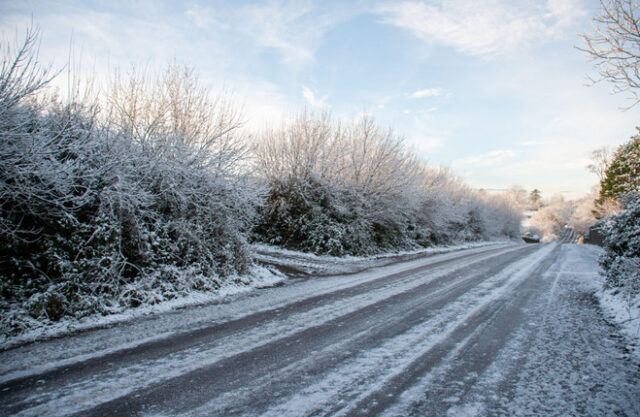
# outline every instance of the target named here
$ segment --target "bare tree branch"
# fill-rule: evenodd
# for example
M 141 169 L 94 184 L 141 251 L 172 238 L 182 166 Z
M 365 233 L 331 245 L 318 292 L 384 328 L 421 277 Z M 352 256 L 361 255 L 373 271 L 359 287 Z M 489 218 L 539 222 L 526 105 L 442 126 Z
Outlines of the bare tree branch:
M 593 19 L 593 33 L 578 34 L 585 44 L 576 48 L 586 53 L 594 63 L 594 67 L 599 74 L 599 78 L 589 78 L 594 84 L 603 80 L 613 84 L 613 93 L 628 93 L 633 104 L 623 109 L 628 110 L 640 102 L 640 7 L 637 1 L 631 0 L 601 0 L 601 13 Z

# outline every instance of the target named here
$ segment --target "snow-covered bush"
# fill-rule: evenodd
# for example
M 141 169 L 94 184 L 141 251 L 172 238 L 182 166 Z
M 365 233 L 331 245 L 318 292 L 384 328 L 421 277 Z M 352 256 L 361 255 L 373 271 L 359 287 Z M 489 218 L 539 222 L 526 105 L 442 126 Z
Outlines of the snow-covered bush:
M 430 237 L 428 242 L 417 239 L 418 243 L 424 246 L 436 244 L 447 244 L 457 241 L 478 240 L 502 237 L 515 238 L 519 236 L 522 213 L 518 206 L 505 196 L 489 194 L 472 190 L 447 169 L 440 168 L 424 167 L 419 192 L 420 209 L 411 215 L 417 219 L 421 235 Z
M 36 38 L 31 32 L 24 45 L 13 54 L 4 51 L 0 78 L 0 250 L 2 333 L 7 334 L 28 326 L 31 320 L 58 320 L 65 315 L 82 316 L 94 313 L 107 313 L 175 297 L 189 290 L 216 289 L 226 277 L 245 272 L 252 259 L 245 240 L 253 222 L 257 192 L 238 175 L 236 163 L 243 157 L 243 148 L 236 139 L 237 119 L 226 107 L 202 110 L 204 115 L 219 115 L 212 121 L 205 122 L 195 110 L 201 106 L 219 106 L 221 102 L 208 99 L 208 92 L 199 88 L 191 73 L 161 78 L 173 95 L 163 101 L 163 108 L 146 115 L 139 112 L 136 118 L 125 119 L 126 99 L 100 113 L 96 104 L 54 99 L 46 101 L 36 94 L 47 82 L 47 72 L 39 70 L 32 48 Z M 186 115 L 175 114 L 176 108 L 195 100 L 195 108 Z M 142 93 L 135 99 L 153 101 Z
M 254 230 L 257 239 L 272 244 L 319 254 L 342 255 L 363 255 L 412 247 L 416 245 L 407 236 L 407 216 L 401 212 L 389 217 L 383 213 L 384 209 L 380 207 L 381 200 L 373 200 L 350 188 L 331 185 L 317 178 L 311 177 L 305 181 L 272 183 L 266 204 L 261 208 L 261 216 Z
M 266 131 L 256 152 L 257 168 L 265 180 L 271 194 L 260 211 L 262 215 L 254 232 L 257 240 L 290 248 L 321 253 L 358 255 L 461 241 L 487 239 L 501 236 L 516 237 L 519 232 L 520 212 L 508 200 L 478 194 L 467 187 L 446 170 L 426 167 L 404 148 L 402 139 L 378 127 L 369 116 L 364 116 L 345 125 L 332 122 L 328 114 L 315 115 L 304 112 L 281 129 Z
M 630 298 L 637 297 L 640 293 L 640 193 L 635 192 L 626 195 L 621 199 L 624 209 L 606 219 L 603 231 L 605 236 L 604 247 L 604 252 L 600 259 L 600 263 L 606 272 L 605 287 L 613 289 L 618 289 Z
M 404 233 L 407 226 L 407 215 L 416 205 L 411 196 L 417 185 L 421 168 L 413 156 L 405 151 L 401 140 L 391 132 L 381 130 L 370 117 L 364 116 L 345 126 L 333 122 L 327 112 L 316 116 L 305 111 L 280 128 L 264 132 L 256 152 L 257 167 L 268 186 L 270 195 L 265 206 L 260 209 L 261 217 L 255 230 L 256 239 L 289 248 L 336 255 L 349 254 L 366 254 L 412 246 Z

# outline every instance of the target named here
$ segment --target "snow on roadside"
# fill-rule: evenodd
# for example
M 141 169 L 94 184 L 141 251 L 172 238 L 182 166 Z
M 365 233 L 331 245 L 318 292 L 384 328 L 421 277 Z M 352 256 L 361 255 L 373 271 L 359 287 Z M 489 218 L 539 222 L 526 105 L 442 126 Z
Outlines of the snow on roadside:
M 622 332 L 629 342 L 627 348 L 640 358 L 640 296 L 633 299 L 628 299 L 622 292 L 609 290 L 602 290 L 598 292 L 599 300 L 604 312 L 609 320 L 614 322 L 620 327 Z
M 453 252 L 432 257 L 425 257 L 406 262 L 392 264 L 353 275 L 339 275 L 318 279 L 293 280 L 280 288 L 267 288 L 261 291 L 248 291 L 181 309 L 177 309 L 160 314 L 150 314 L 112 326 L 108 325 L 97 328 L 92 331 L 80 332 L 71 337 L 60 337 L 0 352 L 0 380 L 4 380 L 44 372 L 49 369 L 93 357 L 100 356 L 119 350 L 134 347 L 144 343 L 165 338 L 173 334 L 191 331 L 214 324 L 238 319 L 258 312 L 280 308 L 304 297 L 317 296 L 355 286 L 388 275 L 410 270 L 448 259 L 454 259 L 487 250 L 483 248 L 468 249 L 463 255 Z M 501 245 L 505 250 L 519 248 L 511 244 Z
M 592 245 L 580 245 L 582 250 L 578 250 L 577 245 L 570 245 L 571 253 L 577 260 L 574 265 L 580 263 L 584 265 L 581 268 L 585 270 L 594 271 L 591 282 L 595 288 L 595 294 L 608 321 L 620 327 L 621 332 L 626 339 L 627 349 L 636 356 L 640 358 L 640 296 L 634 299 L 630 299 L 625 296 L 625 293 L 618 290 L 603 290 L 604 278 L 597 260 L 602 253 L 602 248 Z
M 131 308 L 119 313 L 104 316 L 96 314 L 78 319 L 70 316 L 52 324 L 47 324 L 40 322 L 34 322 L 36 327 L 18 335 L 12 336 L 0 335 L 0 350 L 4 350 L 27 343 L 53 338 L 61 337 L 70 334 L 91 329 L 108 327 L 118 323 L 129 321 L 144 316 L 166 312 L 191 306 L 205 304 L 222 298 L 260 288 L 273 286 L 281 284 L 286 278 L 283 274 L 276 270 L 255 264 L 246 276 L 232 278 L 224 281 L 221 287 L 215 291 L 193 291 L 183 296 L 151 305 L 143 305 L 135 308 Z
M 256 289 L 270 287 L 282 284 L 288 277 L 279 270 L 292 271 L 292 276 L 311 275 L 324 276 L 346 274 L 351 274 L 401 261 L 416 259 L 425 256 L 446 253 L 466 249 L 503 244 L 508 241 L 484 241 L 445 247 L 437 247 L 405 252 L 391 253 L 370 257 L 345 257 L 319 256 L 307 253 L 293 251 L 265 245 L 253 245 L 257 263 L 247 275 L 225 280 L 222 287 L 213 292 L 193 291 L 177 298 L 150 305 L 144 305 L 121 312 L 104 316 L 94 315 L 78 319 L 72 317 L 66 318 L 54 323 L 34 323 L 34 328 L 15 336 L 0 335 L 0 351 L 31 342 L 45 340 L 93 329 L 109 327 L 119 323 L 131 321 L 142 317 L 164 313 L 188 307 L 203 305 L 223 300 L 231 296 Z
M 286 273 L 293 276 L 322 276 L 357 273 L 373 267 L 383 266 L 397 262 L 411 260 L 421 257 L 435 255 L 460 250 L 514 242 L 509 240 L 495 240 L 491 241 L 472 242 L 450 246 L 439 246 L 428 248 L 422 248 L 410 251 L 393 252 L 370 256 L 352 256 L 338 257 L 326 255 L 318 255 L 290 250 L 264 244 L 253 244 L 252 247 L 255 253 L 255 260 L 260 263 L 277 267 Z

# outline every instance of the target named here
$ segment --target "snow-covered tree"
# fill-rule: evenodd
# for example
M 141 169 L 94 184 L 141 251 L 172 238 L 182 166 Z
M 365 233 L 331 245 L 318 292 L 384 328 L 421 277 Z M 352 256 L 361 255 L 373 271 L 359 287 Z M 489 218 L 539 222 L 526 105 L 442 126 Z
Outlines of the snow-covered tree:
M 591 193 L 573 203 L 574 208 L 568 222 L 569 226 L 579 233 L 583 235 L 587 234 L 590 227 L 599 219 L 595 216 L 598 212 L 595 202 L 597 195 L 597 190 L 593 189 Z
M 536 210 L 540 208 L 542 204 L 542 194 L 540 190 L 538 189 L 533 189 L 529 194 L 528 198 L 529 202 L 528 207 L 532 210 Z
M 571 202 L 566 202 L 562 196 L 558 195 L 552 197 L 548 204 L 537 211 L 530 219 L 530 225 L 541 231 L 543 236 L 543 241 L 547 242 L 558 238 L 562 233 L 569 221 L 573 212 L 573 206 Z
M 528 206 L 528 198 L 526 190 L 522 186 L 518 185 L 513 185 L 508 188 L 506 193 L 506 197 L 514 206 L 519 207 L 523 210 Z
M 618 200 L 620 196 L 631 192 L 640 191 L 640 135 L 636 135 L 629 141 L 618 147 L 612 158 L 611 162 L 606 169 L 604 175 L 601 185 L 599 202 L 602 203 L 608 199 Z
M 630 301 L 640 295 L 640 193 L 634 192 L 623 196 L 623 210 L 609 217 L 605 223 L 605 238 L 604 247 L 605 251 L 601 257 L 600 262 L 604 269 L 606 274 L 605 287 L 622 290 Z

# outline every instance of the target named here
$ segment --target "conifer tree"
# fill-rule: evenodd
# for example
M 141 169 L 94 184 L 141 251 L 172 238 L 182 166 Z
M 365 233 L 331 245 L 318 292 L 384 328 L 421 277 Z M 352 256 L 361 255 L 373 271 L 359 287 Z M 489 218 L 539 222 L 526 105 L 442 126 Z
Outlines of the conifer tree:
M 610 164 L 606 170 L 604 178 L 601 182 L 601 186 L 599 203 L 603 203 L 605 200 L 612 199 L 617 200 L 621 195 L 640 190 L 640 134 L 632 137 L 630 141 L 620 146 L 616 151 Z M 636 129 L 640 132 L 640 128 Z

